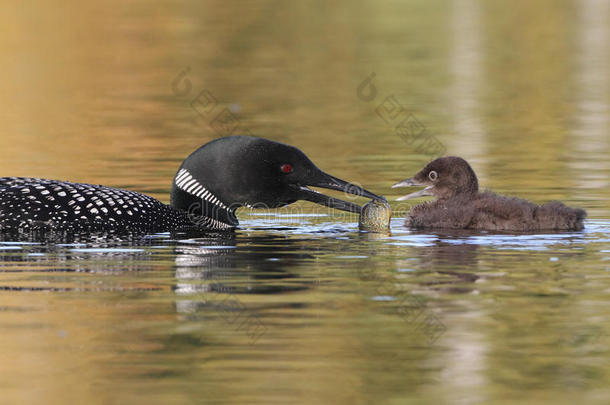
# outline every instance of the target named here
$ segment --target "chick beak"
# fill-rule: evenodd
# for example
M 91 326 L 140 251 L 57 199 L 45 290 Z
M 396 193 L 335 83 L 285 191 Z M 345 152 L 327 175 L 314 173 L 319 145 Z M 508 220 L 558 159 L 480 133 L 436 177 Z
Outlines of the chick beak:
M 406 200 L 420 197 L 425 196 L 431 196 L 435 195 L 431 191 L 434 186 L 430 185 L 419 191 L 400 197 L 395 200 L 402 201 Z M 395 188 L 417 186 L 423 186 L 426 184 L 422 184 L 416 181 L 412 178 L 408 178 L 393 185 L 391 188 Z

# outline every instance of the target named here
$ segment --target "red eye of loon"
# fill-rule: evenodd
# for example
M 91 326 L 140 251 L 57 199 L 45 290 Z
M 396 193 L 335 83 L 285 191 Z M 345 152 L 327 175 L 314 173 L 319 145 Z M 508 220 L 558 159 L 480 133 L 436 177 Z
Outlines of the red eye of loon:
M 280 169 L 281 169 L 282 172 L 286 174 L 290 173 L 294 170 L 293 169 L 292 165 L 288 164 L 283 164 Z

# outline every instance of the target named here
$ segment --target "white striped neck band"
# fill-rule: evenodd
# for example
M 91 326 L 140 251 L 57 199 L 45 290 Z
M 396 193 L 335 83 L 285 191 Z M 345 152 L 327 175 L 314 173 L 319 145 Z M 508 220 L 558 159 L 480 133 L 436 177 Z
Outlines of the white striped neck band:
M 174 180 L 177 187 L 186 192 L 196 197 L 218 206 L 226 210 L 228 209 L 227 206 L 196 180 L 186 169 L 180 169 Z

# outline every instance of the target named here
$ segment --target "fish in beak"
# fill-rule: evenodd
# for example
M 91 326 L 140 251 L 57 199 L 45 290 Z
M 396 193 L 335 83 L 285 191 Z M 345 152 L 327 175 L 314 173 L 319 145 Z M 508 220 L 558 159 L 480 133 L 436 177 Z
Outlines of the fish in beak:
M 355 213 L 360 214 L 362 207 L 354 203 L 346 201 L 326 195 L 311 189 L 308 187 L 315 187 L 333 190 L 342 191 L 348 194 L 375 199 L 385 200 L 385 198 L 377 195 L 359 186 L 340 179 L 325 173 L 319 170 L 312 176 L 308 180 L 306 185 L 299 185 L 298 194 L 298 199 L 312 202 L 332 208 Z

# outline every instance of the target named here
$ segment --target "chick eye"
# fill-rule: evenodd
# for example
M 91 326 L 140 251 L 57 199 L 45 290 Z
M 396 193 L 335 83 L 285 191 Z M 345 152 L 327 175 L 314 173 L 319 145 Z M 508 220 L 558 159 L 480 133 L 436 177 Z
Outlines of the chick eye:
M 283 173 L 288 174 L 292 172 L 293 172 L 293 168 L 291 164 L 286 163 L 281 166 L 280 169 Z
M 428 176 L 431 181 L 435 181 L 438 177 L 438 175 L 436 171 L 430 171 L 428 175 Z

